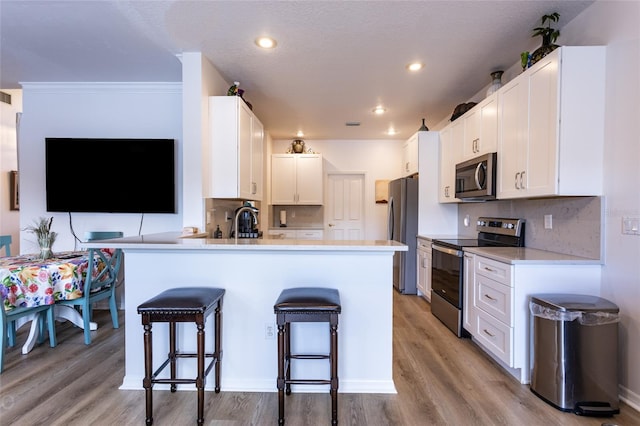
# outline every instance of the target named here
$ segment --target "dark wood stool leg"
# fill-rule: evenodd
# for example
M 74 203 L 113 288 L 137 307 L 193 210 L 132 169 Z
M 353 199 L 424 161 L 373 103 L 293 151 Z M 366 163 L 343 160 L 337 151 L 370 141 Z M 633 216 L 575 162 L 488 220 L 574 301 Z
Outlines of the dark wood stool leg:
M 279 412 L 278 425 L 284 425 L 284 408 L 285 400 L 284 402 L 285 374 L 285 365 L 284 367 L 285 359 L 285 325 L 281 323 L 281 317 L 279 314 L 277 322 L 278 326 L 278 373 L 277 382 L 278 396 Z
M 151 382 L 153 373 L 152 368 L 152 325 L 150 324 L 144 324 L 144 342 L 145 364 L 145 377 L 143 381 L 143 387 L 145 391 L 146 411 L 146 425 L 151 426 L 153 423 L 152 408 L 152 384 Z
M 169 322 L 169 355 L 168 355 L 170 362 L 170 376 L 171 380 L 176 380 L 176 322 Z M 170 389 L 171 393 L 176 392 L 177 386 L 174 382 L 170 385 Z
M 291 323 L 287 322 L 285 325 L 285 376 L 286 380 L 285 385 L 285 391 L 286 395 L 291 395 L 291 385 L 289 382 L 291 379 L 292 362 L 291 361 Z
M 197 396 L 197 424 L 201 426 L 204 422 L 204 391 L 205 379 L 204 375 L 205 361 L 205 343 L 204 320 L 197 323 L 197 376 L 196 380 Z
M 338 381 L 338 348 L 337 315 L 334 321 L 333 317 L 330 327 L 330 346 L 331 390 L 330 389 L 332 412 L 332 425 L 338 425 L 338 403 L 337 399 Z
M 215 313 L 215 345 L 214 352 L 215 366 L 215 393 L 219 393 L 221 389 L 220 385 L 221 365 L 222 354 L 221 347 L 221 332 L 222 328 L 221 323 L 222 319 L 221 310 L 221 301 L 216 308 Z

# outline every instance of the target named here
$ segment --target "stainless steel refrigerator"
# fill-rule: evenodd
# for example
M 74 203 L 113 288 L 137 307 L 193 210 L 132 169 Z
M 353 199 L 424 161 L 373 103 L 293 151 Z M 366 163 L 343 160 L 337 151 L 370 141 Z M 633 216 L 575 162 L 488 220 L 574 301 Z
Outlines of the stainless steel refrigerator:
M 417 269 L 416 250 L 418 226 L 418 178 L 401 178 L 389 182 L 388 217 L 388 239 L 408 245 L 408 252 L 395 252 L 393 262 L 393 287 L 402 294 L 417 294 L 417 283 L 416 279 Z

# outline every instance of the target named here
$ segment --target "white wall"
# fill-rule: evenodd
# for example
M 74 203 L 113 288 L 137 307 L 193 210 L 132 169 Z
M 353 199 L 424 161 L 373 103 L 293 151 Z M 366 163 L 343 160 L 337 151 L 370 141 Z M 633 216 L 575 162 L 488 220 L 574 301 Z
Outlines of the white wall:
M 382 179 L 393 179 L 401 177 L 402 167 L 402 151 L 404 140 L 311 140 L 305 139 L 306 148 L 309 148 L 323 155 L 325 177 L 328 171 L 353 172 L 361 172 L 365 174 L 365 202 L 366 225 L 364 239 L 387 239 L 387 204 L 375 204 L 375 181 Z M 285 153 L 293 140 L 273 140 L 272 153 Z
M 47 213 L 45 202 L 45 169 L 44 142 L 46 137 L 154 138 L 172 138 L 176 140 L 176 183 L 179 189 L 182 183 L 182 116 L 181 83 L 25 83 L 23 87 L 23 114 L 21 124 L 21 138 L 18 159 L 21 180 L 20 221 L 22 229 L 41 216 L 53 216 L 53 230 L 59 234 L 53 249 L 57 251 L 70 250 L 76 248 L 69 224 L 69 215 L 64 213 Z M 81 239 L 86 230 L 122 230 L 126 236 L 138 235 L 142 214 L 104 214 L 72 213 L 74 233 Z M 182 229 L 182 193 L 178 190 L 178 214 L 146 214 L 140 234 Z M 21 231 L 20 253 L 37 252 L 37 244 L 31 234 Z M 83 168 L 88 166 L 74 164 L 70 161 L 68 168 L 60 172 L 75 174 L 79 179 L 83 179 Z
M 11 95 L 11 105 L 0 101 L 0 235 L 12 235 L 11 252 L 17 254 L 20 248 L 19 239 L 19 211 L 14 211 L 10 210 L 10 171 L 18 170 L 16 120 L 16 114 L 22 111 L 22 94 L 20 90 L 1 90 L 5 93 Z M 4 249 L 0 254 L 1 257 L 5 255 Z
M 640 297 L 640 236 L 621 235 L 622 216 L 640 216 L 640 192 L 637 187 L 640 182 L 640 126 L 639 122 L 640 112 L 640 1 L 598 1 L 584 12 L 562 28 L 558 41 L 565 45 L 607 45 L 605 141 L 604 160 L 604 189 L 606 201 L 605 217 L 605 250 L 606 261 L 603 271 L 602 296 L 616 303 L 620 309 L 620 360 L 621 396 L 640 410 Z

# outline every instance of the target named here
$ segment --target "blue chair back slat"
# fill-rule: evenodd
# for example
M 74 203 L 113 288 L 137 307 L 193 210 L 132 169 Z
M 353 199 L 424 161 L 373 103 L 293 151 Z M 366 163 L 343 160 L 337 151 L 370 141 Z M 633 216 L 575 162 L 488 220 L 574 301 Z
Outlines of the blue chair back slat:
M 12 242 L 12 238 L 11 235 L 1 235 L 0 238 L 0 251 L 3 247 L 5 249 L 5 253 L 6 257 L 10 257 L 11 253 L 10 246 Z

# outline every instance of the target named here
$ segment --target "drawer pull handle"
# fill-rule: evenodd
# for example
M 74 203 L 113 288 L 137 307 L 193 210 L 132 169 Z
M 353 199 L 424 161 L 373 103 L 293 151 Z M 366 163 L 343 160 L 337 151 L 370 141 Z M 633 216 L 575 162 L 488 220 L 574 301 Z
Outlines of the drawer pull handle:
M 490 300 L 495 302 L 496 300 L 497 302 L 497 299 L 490 296 L 491 295 L 485 294 L 484 297 Z
M 483 269 L 489 272 L 495 272 L 497 271 L 493 269 L 485 266 L 484 268 L 483 266 Z
M 487 329 L 483 329 L 483 332 L 489 336 L 489 337 L 494 338 L 495 336 L 494 334 L 490 333 Z

